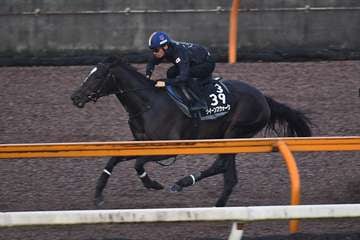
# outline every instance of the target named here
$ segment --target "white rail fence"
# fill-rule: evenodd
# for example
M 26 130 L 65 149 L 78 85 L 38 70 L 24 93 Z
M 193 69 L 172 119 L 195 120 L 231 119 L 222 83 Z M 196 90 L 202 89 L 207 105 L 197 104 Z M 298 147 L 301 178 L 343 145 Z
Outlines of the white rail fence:
M 143 223 L 182 222 L 204 222 L 209 221 L 213 222 L 218 221 L 224 222 L 225 221 L 233 222 L 233 226 L 228 240 L 238 240 L 242 238 L 243 230 L 237 223 L 244 223 L 257 221 L 274 220 L 303 219 L 353 218 L 360 218 L 360 204 L 339 204 L 335 205 L 309 205 L 287 206 L 266 206 L 244 207 L 206 208 L 175 208 L 153 209 L 134 209 L 112 210 L 88 210 L 66 211 L 46 211 L 24 212 L 0 212 L 0 227 L 44 226 L 59 225 L 99 224 Z

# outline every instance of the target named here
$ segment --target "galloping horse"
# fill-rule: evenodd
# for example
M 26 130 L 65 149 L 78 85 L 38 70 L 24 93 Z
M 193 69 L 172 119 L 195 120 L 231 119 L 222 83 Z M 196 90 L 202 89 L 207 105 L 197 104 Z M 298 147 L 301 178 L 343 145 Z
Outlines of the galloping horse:
M 230 95 L 232 99 L 232 107 L 229 113 L 215 120 L 201 121 L 186 116 L 176 105 L 164 89 L 154 88 L 154 82 L 148 79 L 133 67 L 117 57 L 109 57 L 98 64 L 89 74 L 80 87 L 71 96 L 74 105 L 80 108 L 84 107 L 87 102 L 94 101 L 104 96 L 115 94 L 129 115 L 129 125 L 135 140 L 168 140 L 191 139 L 251 138 L 264 128 L 272 130 L 276 132 L 280 131 L 284 136 L 297 136 L 302 137 L 311 136 L 310 121 L 302 112 L 291 108 L 264 95 L 256 88 L 238 80 L 228 80 L 222 81 L 230 91 Z M 225 206 L 234 186 L 238 183 L 235 165 L 235 154 L 220 154 L 214 163 L 207 169 L 185 177 L 176 182 L 170 189 L 174 191 L 179 191 L 205 178 L 222 173 L 224 178 L 224 190 L 214 206 L 220 207 Z M 158 190 L 163 189 L 162 185 L 156 181 L 151 179 L 145 170 L 144 166 L 147 162 L 164 160 L 174 156 L 123 157 L 115 156 L 110 158 L 97 182 L 95 197 L 95 203 L 98 207 L 104 202 L 103 191 L 114 167 L 121 162 L 136 159 L 135 168 L 140 179 L 145 187 Z

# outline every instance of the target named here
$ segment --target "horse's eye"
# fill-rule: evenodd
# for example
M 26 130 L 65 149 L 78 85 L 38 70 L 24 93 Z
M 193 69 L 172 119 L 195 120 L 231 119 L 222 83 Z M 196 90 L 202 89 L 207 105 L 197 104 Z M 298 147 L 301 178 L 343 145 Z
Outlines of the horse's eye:
M 87 96 L 89 97 L 87 98 L 91 99 L 95 99 L 96 97 L 96 93 L 93 92 Z

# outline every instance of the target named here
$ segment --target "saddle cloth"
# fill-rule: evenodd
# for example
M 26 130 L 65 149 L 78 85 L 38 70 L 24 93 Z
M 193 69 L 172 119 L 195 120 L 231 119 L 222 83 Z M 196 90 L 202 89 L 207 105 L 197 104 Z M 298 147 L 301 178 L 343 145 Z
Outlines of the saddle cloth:
M 204 103 L 206 103 L 203 109 L 199 110 L 197 114 L 200 120 L 213 120 L 223 116 L 227 114 L 231 109 L 231 105 L 229 97 L 229 90 L 227 86 L 221 81 L 214 80 L 201 88 L 202 93 L 201 97 Z M 171 86 L 166 86 L 166 89 L 169 96 L 174 100 L 178 107 L 182 110 L 184 114 L 190 118 L 194 117 L 194 115 L 189 109 L 187 105 L 184 101 L 185 97 L 180 98 L 179 96 L 183 96 L 186 94 L 193 94 L 190 89 L 185 90 L 177 87 Z

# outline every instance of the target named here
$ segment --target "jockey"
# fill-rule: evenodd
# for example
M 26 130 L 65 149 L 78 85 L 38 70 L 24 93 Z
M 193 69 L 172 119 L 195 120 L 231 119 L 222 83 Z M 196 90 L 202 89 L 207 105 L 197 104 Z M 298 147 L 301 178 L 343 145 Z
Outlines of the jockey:
M 166 60 L 175 64 L 167 70 L 167 81 L 157 81 L 155 85 L 157 87 L 165 87 L 165 85 L 170 85 L 182 87 L 190 87 L 197 95 L 200 91 L 199 88 L 207 84 L 211 81 L 211 76 L 215 66 L 215 62 L 206 48 L 196 44 L 184 42 L 177 42 L 173 40 L 164 32 L 153 32 L 149 38 L 149 48 L 152 50 L 153 54 L 148 63 L 146 69 L 146 76 L 150 79 L 156 65 L 160 64 L 162 61 Z M 191 105 L 198 104 L 197 102 L 191 101 Z M 192 79 L 195 79 L 195 84 L 191 84 Z

